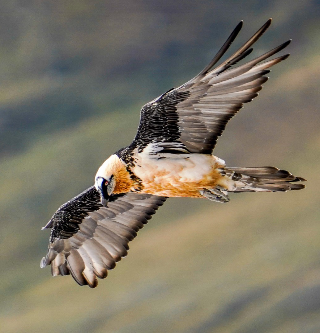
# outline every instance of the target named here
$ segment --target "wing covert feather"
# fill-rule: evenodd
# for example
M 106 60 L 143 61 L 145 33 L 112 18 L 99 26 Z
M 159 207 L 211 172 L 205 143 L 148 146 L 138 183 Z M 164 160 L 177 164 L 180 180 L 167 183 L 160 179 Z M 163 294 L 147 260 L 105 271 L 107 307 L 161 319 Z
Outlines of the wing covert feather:
M 271 24 L 270 18 L 246 43 L 218 66 L 214 67 L 226 52 L 242 28 L 242 22 L 239 23 L 213 59 L 198 75 L 178 88 L 171 90 L 144 106 L 141 111 L 139 128 L 133 143 L 141 151 L 150 143 L 167 143 L 165 150 L 174 152 L 180 143 L 180 152 L 211 154 L 216 144 L 218 138 L 222 133 L 228 121 L 242 108 L 244 103 L 249 102 L 258 95 L 258 91 L 262 89 L 262 84 L 266 82 L 270 67 L 286 59 L 288 54 L 269 60 L 268 59 L 285 48 L 289 44 L 290 40 L 244 64 L 235 66 L 240 61 L 254 50 L 250 47 L 258 40 Z
M 166 198 L 147 194 L 131 193 L 120 195 L 115 195 L 111 197 L 107 207 L 102 206 L 100 202 L 100 195 L 93 186 L 65 204 L 61 206 L 53 216 L 45 228 L 52 228 L 47 255 L 41 261 L 40 267 L 44 267 L 51 264 L 51 271 L 53 276 L 70 274 L 79 285 L 88 285 L 93 288 L 97 286 L 98 282 L 97 278 L 105 278 L 109 270 L 114 268 L 118 260 L 127 255 L 128 243 L 137 235 L 137 231 L 143 227 L 156 211 L 164 202 Z

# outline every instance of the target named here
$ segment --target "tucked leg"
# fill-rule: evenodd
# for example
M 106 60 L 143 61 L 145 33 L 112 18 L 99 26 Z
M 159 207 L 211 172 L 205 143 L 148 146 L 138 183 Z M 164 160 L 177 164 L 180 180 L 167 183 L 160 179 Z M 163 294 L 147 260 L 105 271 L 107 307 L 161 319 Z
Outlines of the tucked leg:
M 216 187 L 212 189 L 204 189 L 199 191 L 202 196 L 212 201 L 218 202 L 221 203 L 225 203 L 230 201 L 229 196 L 228 198 L 227 192 L 226 190 L 219 186 Z

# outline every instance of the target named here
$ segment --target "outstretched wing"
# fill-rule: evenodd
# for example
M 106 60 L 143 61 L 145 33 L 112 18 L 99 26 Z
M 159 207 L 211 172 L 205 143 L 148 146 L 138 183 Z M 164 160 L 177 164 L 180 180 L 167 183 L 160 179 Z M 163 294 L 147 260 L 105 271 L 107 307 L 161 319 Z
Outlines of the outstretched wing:
M 142 149 L 152 142 L 165 143 L 162 148 L 168 150 L 184 150 L 196 153 L 211 154 L 217 140 L 224 130 L 227 123 L 245 103 L 250 101 L 258 95 L 258 91 L 262 89 L 262 85 L 268 79 L 265 75 L 269 72 L 268 68 L 287 58 L 289 54 L 270 60 L 264 61 L 286 47 L 290 42 L 290 40 L 272 50 L 240 66 L 233 66 L 253 51 L 251 47 L 261 36 L 271 24 L 270 18 L 240 49 L 218 66 L 214 67 L 227 50 L 242 28 L 242 22 L 239 23 L 212 61 L 194 78 L 180 87 L 171 90 L 144 106 L 141 111 L 139 128 L 132 145 Z
M 109 270 L 114 268 L 117 262 L 127 254 L 128 244 L 136 235 L 138 230 L 144 225 L 164 202 L 166 198 L 148 194 L 130 193 L 111 196 L 107 207 L 102 206 L 100 202 L 100 195 L 93 186 L 60 207 L 49 222 L 44 228 L 52 228 L 47 255 L 41 261 L 41 268 L 51 264 L 51 271 L 53 276 L 70 274 L 79 285 L 88 285 L 95 288 L 98 283 L 97 278 L 105 278 Z

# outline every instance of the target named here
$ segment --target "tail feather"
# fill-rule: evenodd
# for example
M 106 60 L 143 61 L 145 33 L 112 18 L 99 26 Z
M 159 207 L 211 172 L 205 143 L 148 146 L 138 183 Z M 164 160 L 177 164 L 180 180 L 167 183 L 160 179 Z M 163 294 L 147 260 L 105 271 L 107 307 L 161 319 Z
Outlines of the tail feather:
M 293 175 L 288 171 L 279 169 L 275 167 L 230 167 L 224 169 L 225 174 L 233 180 L 235 185 L 233 192 L 249 192 L 270 191 L 275 192 L 279 191 L 298 190 L 302 189 L 306 186 L 300 182 L 305 181 L 302 177 L 297 177 Z

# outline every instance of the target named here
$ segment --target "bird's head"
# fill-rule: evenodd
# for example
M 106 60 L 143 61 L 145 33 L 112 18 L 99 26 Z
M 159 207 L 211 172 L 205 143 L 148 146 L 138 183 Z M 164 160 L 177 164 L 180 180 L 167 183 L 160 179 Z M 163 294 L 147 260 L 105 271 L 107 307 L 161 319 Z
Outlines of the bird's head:
M 130 191 L 132 185 L 132 181 L 129 174 L 125 164 L 118 156 L 114 154 L 109 157 L 100 167 L 97 172 L 95 178 L 95 186 L 100 194 L 102 204 L 106 205 L 109 199 L 112 194 L 116 194 L 125 193 Z
M 105 206 L 107 203 L 111 194 L 113 193 L 115 186 L 116 182 L 114 177 L 112 174 L 108 179 L 102 178 L 104 177 L 97 176 L 95 180 L 95 186 L 98 191 L 100 194 L 101 199 L 101 203 Z

